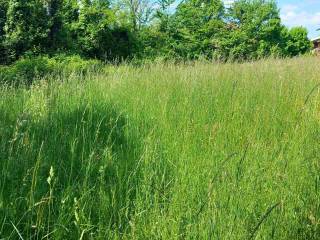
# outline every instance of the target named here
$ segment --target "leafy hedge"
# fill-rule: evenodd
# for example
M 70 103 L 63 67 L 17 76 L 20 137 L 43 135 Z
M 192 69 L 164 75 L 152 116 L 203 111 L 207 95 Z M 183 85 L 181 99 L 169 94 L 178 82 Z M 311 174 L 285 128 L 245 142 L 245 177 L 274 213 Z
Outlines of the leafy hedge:
M 63 76 L 69 75 L 74 73 L 84 75 L 89 72 L 93 72 L 98 71 L 103 68 L 103 63 L 97 60 L 85 60 L 78 56 L 69 56 L 59 55 L 51 58 L 44 56 L 23 58 L 17 61 L 13 64 L 9 66 L 0 66 L 0 83 L 3 84 L 15 85 L 19 85 L 23 84 L 28 85 L 32 84 L 35 79 L 39 79 L 48 76 L 53 75 L 58 76 L 65 75 Z

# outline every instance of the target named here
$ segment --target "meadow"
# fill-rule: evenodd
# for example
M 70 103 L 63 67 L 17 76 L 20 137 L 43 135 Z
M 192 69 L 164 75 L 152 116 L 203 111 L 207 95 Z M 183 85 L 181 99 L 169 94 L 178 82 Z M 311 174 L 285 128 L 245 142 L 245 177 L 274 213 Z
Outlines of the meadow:
M 293 59 L 272 59 L 246 63 L 216 63 L 200 61 L 181 64 L 161 63 L 145 64 L 139 67 L 126 64 L 115 66 L 106 66 L 102 69 L 84 74 L 50 75 L 38 79 L 30 86 L 0 86 L 0 239 L 244 239 L 320 239 L 320 59 L 313 57 L 301 57 Z

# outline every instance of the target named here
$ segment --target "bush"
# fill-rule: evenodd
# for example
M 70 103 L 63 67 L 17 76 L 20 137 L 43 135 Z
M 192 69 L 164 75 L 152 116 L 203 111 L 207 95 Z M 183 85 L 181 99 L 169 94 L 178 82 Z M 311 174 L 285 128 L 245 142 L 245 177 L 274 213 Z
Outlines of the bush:
M 54 68 L 55 67 L 49 64 L 49 59 L 45 57 L 38 57 L 34 58 L 27 58 L 21 59 L 9 66 L 5 66 L 0 68 L 0 83 L 5 83 L 11 85 L 19 85 L 24 84 L 29 85 L 37 78 L 41 78 L 53 72 Z
M 58 77 L 62 75 L 67 76 L 74 73 L 84 75 L 90 72 L 95 72 L 100 70 L 98 69 L 102 69 L 103 65 L 100 61 L 96 60 L 85 60 L 78 56 L 72 56 L 58 55 L 52 58 L 44 56 L 23 58 L 19 60 L 13 64 L 9 66 L 0 66 L 0 84 L 7 84 L 16 86 L 21 84 L 30 85 L 37 79 L 44 78 L 45 76 L 54 75 Z
M 85 74 L 89 72 L 92 72 L 99 71 L 104 65 L 101 61 L 92 59 L 88 60 L 82 59 L 80 56 L 76 55 L 69 56 L 65 55 L 57 55 L 51 59 L 50 58 L 51 62 L 55 67 L 55 73 L 59 74 L 64 73 L 69 74 L 74 73 L 78 73 Z

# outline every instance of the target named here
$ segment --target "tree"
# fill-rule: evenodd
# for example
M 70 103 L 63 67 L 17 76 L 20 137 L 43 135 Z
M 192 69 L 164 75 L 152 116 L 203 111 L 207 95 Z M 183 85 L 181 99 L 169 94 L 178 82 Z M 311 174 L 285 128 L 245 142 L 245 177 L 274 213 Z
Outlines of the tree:
M 145 26 L 149 24 L 152 19 L 154 15 L 155 8 L 154 7 L 153 1 L 149 0 L 120 0 L 116 2 L 116 8 L 118 12 L 119 21 L 124 25 L 129 25 L 133 32 L 137 33 L 139 31 Z
M 170 22 L 170 18 L 171 16 L 170 11 L 169 9 L 171 5 L 175 3 L 176 0 L 158 0 L 157 2 L 158 8 L 156 11 L 156 18 L 158 19 L 159 23 L 159 30 L 164 32 L 168 30 L 168 26 Z
M 60 17 L 61 15 L 63 25 L 60 34 L 62 40 L 60 46 L 63 50 L 75 53 L 79 53 L 79 51 L 77 41 L 78 34 L 77 30 L 78 22 L 79 22 L 80 8 L 78 0 L 63 0 L 62 7 L 62 8 L 60 12 Z
M 173 42 L 172 33 L 171 29 L 176 27 L 172 23 L 174 22 L 173 13 L 169 7 L 176 1 L 174 0 L 159 0 L 155 5 L 154 10 L 154 14 L 152 23 L 140 29 L 137 35 L 138 50 L 136 56 L 140 58 L 154 59 L 158 57 L 163 58 L 170 58 L 174 56 L 173 52 L 171 48 Z
M 7 1 L 5 0 L 0 0 L 0 64 L 6 63 L 7 58 L 6 54 L 7 56 L 5 45 L 5 31 L 4 29 L 6 21 L 6 14 L 8 6 Z
M 196 59 L 203 56 L 209 59 L 227 59 L 246 60 L 272 56 L 293 56 L 305 53 L 309 50 L 309 42 L 306 30 L 302 28 L 294 28 L 290 30 L 281 23 L 278 6 L 274 0 L 237 0 L 226 9 L 222 0 L 182 0 L 174 10 L 172 6 L 177 0 L 112 0 L 54 0 L 0 0 L 0 63 L 6 63 L 17 59 L 24 54 L 55 54 L 59 52 L 75 53 L 88 58 L 96 58 L 107 61 L 117 59 L 124 59 L 133 57 L 153 59 L 157 57 L 167 58 Z
M 288 38 L 286 46 L 287 51 L 290 57 L 291 56 L 296 56 L 301 54 L 305 54 L 306 52 L 310 51 L 311 47 L 311 44 L 309 39 L 308 38 L 308 32 L 306 28 L 302 27 L 295 27 L 291 29 L 290 29 L 288 33 Z
M 31 0 L 27 1 L 23 0 L 10 0 L 8 4 L 8 8 L 6 17 L 5 32 L 5 43 L 10 55 L 11 59 L 16 59 L 23 54 L 28 50 L 40 52 L 45 44 L 48 33 L 48 20 L 46 10 L 40 0 Z
M 203 55 L 209 57 L 211 57 L 216 48 L 215 41 L 218 34 L 224 25 L 223 19 L 224 13 L 224 7 L 222 1 L 218 0 L 187 0 L 178 5 L 175 15 L 174 13 L 174 26 L 172 35 L 174 39 L 174 50 L 180 57 L 193 59 Z
M 220 52 L 225 58 L 244 59 L 251 59 L 273 55 L 284 55 L 283 51 L 285 43 L 282 38 L 282 34 L 284 27 L 281 23 L 279 11 L 275 2 L 266 0 L 238 0 L 228 9 L 228 22 L 225 37 L 221 38 L 220 47 Z
M 0 0 L 0 39 L 2 39 L 4 37 L 5 33 L 4 28 L 6 21 L 6 16 L 8 5 L 6 0 Z
M 48 20 L 48 39 L 47 44 L 48 42 L 47 48 L 55 50 L 63 45 L 64 40 L 65 42 L 65 37 L 63 34 L 63 15 L 62 10 L 63 0 L 45 0 L 45 6 L 47 10 Z
M 108 53 L 105 52 L 106 47 L 106 39 L 111 39 L 110 23 L 112 18 L 111 13 L 108 7 L 99 8 L 97 1 L 93 1 L 83 0 L 81 3 L 79 18 L 76 28 L 77 32 L 78 47 L 85 56 L 90 57 L 97 58 L 101 58 Z
M 131 41 L 132 39 L 130 33 L 124 28 L 117 26 L 114 13 L 111 10 L 107 1 L 97 0 L 90 1 L 88 0 L 83 0 L 80 9 L 79 20 L 75 27 L 77 34 L 77 47 L 84 56 L 92 58 L 96 58 L 104 60 L 111 60 L 117 58 L 126 58 L 130 53 Z

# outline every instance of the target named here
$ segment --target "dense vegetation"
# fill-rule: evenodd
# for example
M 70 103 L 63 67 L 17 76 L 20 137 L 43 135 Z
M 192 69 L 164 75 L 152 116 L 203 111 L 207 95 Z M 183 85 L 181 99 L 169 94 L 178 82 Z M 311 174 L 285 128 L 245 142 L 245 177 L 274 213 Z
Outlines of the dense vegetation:
M 305 54 L 311 49 L 307 31 L 304 27 L 287 28 L 281 22 L 276 2 L 272 0 L 239 0 L 229 6 L 219 0 L 0 0 L 0 239 L 235 239 L 320 240 L 320 214 L 319 113 L 320 93 L 318 79 L 319 59 L 306 56 L 294 59 L 284 58 Z
M 9 239 L 235 239 L 320 239 L 320 194 L 319 135 L 320 124 L 319 58 L 298 58 L 291 60 L 265 60 L 253 63 L 240 63 L 216 64 L 204 62 L 176 65 L 170 63 L 145 65 L 138 68 L 127 65 L 101 67 L 97 70 L 80 73 L 77 68 L 37 80 L 32 86 L 0 87 L 0 238 Z
M 23 56 L 31 56 L 43 54 L 52 56 L 58 53 L 79 55 L 86 58 L 94 58 L 106 61 L 119 61 L 131 59 L 192 59 L 203 58 L 224 60 L 229 59 L 243 60 L 261 58 L 268 56 L 295 56 L 307 52 L 310 47 L 306 29 L 301 27 L 289 29 L 282 24 L 279 15 L 279 10 L 275 2 L 271 0 L 238 0 L 233 4 L 226 7 L 221 0 L 157 0 L 37 0 L 0 0 L 0 64 L 9 64 Z

